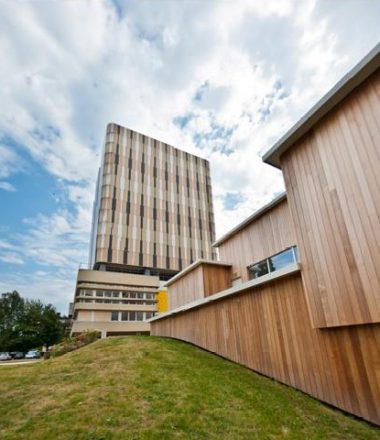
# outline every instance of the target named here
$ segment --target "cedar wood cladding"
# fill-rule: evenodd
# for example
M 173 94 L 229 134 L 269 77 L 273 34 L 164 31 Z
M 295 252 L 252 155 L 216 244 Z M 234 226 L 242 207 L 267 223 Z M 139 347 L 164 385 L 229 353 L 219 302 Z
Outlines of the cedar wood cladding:
M 319 399 L 380 425 L 380 377 L 378 373 L 380 362 L 380 325 L 365 325 L 321 330 L 312 328 L 300 275 L 295 275 L 251 290 L 245 293 L 223 299 L 176 315 L 151 322 L 151 335 L 172 337 L 184 340 L 242 364 L 254 370 L 313 395 Z
M 380 322 L 380 121 L 380 70 L 378 69 L 333 110 L 281 157 L 281 164 L 286 184 L 289 206 L 294 222 L 302 265 L 302 275 L 308 304 L 314 327 L 326 327 Z
M 100 188 L 100 203 L 94 262 L 102 262 L 174 270 L 180 270 L 200 258 L 211 259 L 215 256 L 210 245 L 214 239 L 214 222 L 209 163 L 208 161 L 175 148 L 164 143 L 115 124 L 109 124 L 107 128 Z
M 365 325 L 325 329 L 317 329 L 313 327 L 306 300 L 301 272 L 201 306 L 151 322 L 151 335 L 172 337 L 192 343 L 308 393 L 319 399 L 380 425 L 380 377 L 377 372 L 380 361 L 380 325 Z M 239 256 L 232 269 L 244 275 L 253 259 L 261 259 L 294 244 L 294 233 L 286 198 L 221 244 L 219 250 L 224 261 Z M 179 284 L 185 277 L 168 287 L 170 299 L 181 299 L 183 290 Z M 199 286 L 197 272 L 198 268 L 187 275 L 187 288 L 194 282 L 194 292 L 198 292 Z M 197 299 L 187 290 L 189 300 Z M 267 247 L 260 248 L 265 242 Z
M 221 244 L 220 258 L 233 263 L 233 271 L 240 273 L 243 279 L 247 276 L 246 266 L 292 244 L 298 244 L 301 266 L 301 273 L 176 314 L 151 322 L 152 334 L 173 337 L 188 341 L 304 391 L 322 400 L 380 425 L 380 183 L 380 73 L 378 68 L 279 157 L 287 191 L 287 202 L 278 205 Z
M 172 284 L 168 284 L 168 294 L 169 310 L 172 310 L 195 300 L 203 298 L 228 288 L 231 286 L 231 266 L 227 265 L 213 264 L 204 262 L 195 267 L 194 269 L 177 280 Z
M 221 261 L 232 262 L 233 279 L 240 278 L 243 282 L 249 280 L 247 267 L 296 244 L 294 229 L 286 199 L 284 196 L 277 204 L 260 216 L 223 242 L 218 246 Z

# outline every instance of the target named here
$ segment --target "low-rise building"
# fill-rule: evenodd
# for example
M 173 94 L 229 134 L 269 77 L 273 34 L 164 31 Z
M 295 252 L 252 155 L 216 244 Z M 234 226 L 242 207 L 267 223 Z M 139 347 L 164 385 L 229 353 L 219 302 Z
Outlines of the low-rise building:
M 74 320 L 72 328 L 72 335 L 88 330 L 97 330 L 101 332 L 103 337 L 124 334 L 149 334 L 150 325 L 146 320 L 152 318 L 156 311 L 156 295 L 159 285 L 159 278 L 156 276 L 138 275 L 126 273 L 119 273 L 95 270 L 80 269 L 78 273 L 75 296 L 74 311 Z
M 151 319 L 152 334 L 185 340 L 305 392 L 323 401 L 380 425 L 380 122 L 380 43 L 296 124 L 264 157 L 265 162 L 282 169 L 287 191 L 247 219 L 216 242 L 221 260 L 231 264 L 230 283 L 227 276 L 218 291 L 208 296 L 205 286 L 210 282 L 207 278 L 199 282 L 202 263 L 184 270 L 168 283 L 169 311 Z

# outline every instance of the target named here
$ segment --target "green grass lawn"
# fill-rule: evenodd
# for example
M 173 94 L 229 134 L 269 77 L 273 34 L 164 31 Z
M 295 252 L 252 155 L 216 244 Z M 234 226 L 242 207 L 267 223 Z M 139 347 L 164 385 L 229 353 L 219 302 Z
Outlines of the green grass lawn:
M 330 408 L 295 390 L 258 375 L 247 369 L 179 341 L 149 337 L 126 337 L 99 341 L 77 351 L 55 359 L 30 365 L 0 367 L 0 436 L 1 440 L 66 439 L 74 440 L 143 439 L 298 439 L 302 440 L 317 439 L 380 439 L 380 430 Z

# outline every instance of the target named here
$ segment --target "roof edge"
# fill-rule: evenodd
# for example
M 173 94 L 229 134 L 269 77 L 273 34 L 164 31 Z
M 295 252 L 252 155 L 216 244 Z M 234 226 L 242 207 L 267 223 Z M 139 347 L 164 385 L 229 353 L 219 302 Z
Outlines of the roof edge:
M 164 287 L 167 287 L 174 283 L 179 279 L 186 275 L 199 266 L 203 264 L 217 265 L 221 266 L 230 267 L 233 265 L 230 263 L 213 260 L 199 259 L 194 262 L 188 266 L 180 272 L 174 276 L 164 284 Z
M 283 192 L 277 196 L 268 203 L 262 207 L 257 210 L 252 214 L 217 240 L 212 244 L 213 247 L 217 247 L 221 244 L 229 239 L 234 235 L 273 208 L 278 204 L 287 198 L 286 192 Z
M 141 132 L 116 122 L 108 122 L 106 126 L 106 133 L 108 132 L 108 128 L 113 125 L 117 126 L 124 129 L 128 130 L 141 136 L 144 136 L 168 146 L 175 149 L 176 150 L 183 152 L 191 156 L 193 156 L 205 161 L 209 164 L 210 164 L 210 160 L 204 157 L 197 154 L 191 153 L 187 151 L 182 148 L 175 146 L 171 143 L 158 139 L 150 135 Z
M 217 301 L 223 300 L 226 298 L 230 298 L 245 292 L 248 290 L 257 288 L 271 282 L 300 273 L 301 269 L 300 263 L 294 263 L 291 265 L 254 279 L 248 281 L 213 294 L 190 302 L 171 310 L 158 314 L 146 321 L 151 323 L 158 320 L 167 318 L 174 315 L 192 310 Z
M 266 163 L 281 169 L 280 156 L 285 152 L 298 140 L 304 135 L 321 119 L 373 73 L 380 67 L 380 42 L 374 48 L 339 81 L 289 130 L 262 156 L 262 160 Z

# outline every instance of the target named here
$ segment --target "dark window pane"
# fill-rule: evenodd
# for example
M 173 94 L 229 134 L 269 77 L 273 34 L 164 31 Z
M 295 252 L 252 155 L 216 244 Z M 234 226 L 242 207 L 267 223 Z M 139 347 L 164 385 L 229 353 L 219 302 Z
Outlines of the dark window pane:
M 111 314 L 111 320 L 114 321 L 118 321 L 119 312 L 117 311 L 112 311 Z
M 143 321 L 143 312 L 136 312 L 136 317 L 137 319 L 135 320 L 139 321 Z
M 121 314 L 121 320 L 123 321 L 127 321 L 129 320 L 128 313 L 127 311 L 123 311 Z
M 268 273 L 268 269 L 267 260 L 263 260 L 263 261 L 258 263 L 254 265 L 249 268 L 250 278 L 251 279 L 257 278 L 264 275 Z
M 129 320 L 132 321 L 136 321 L 136 312 L 132 311 L 130 312 L 129 313 Z

